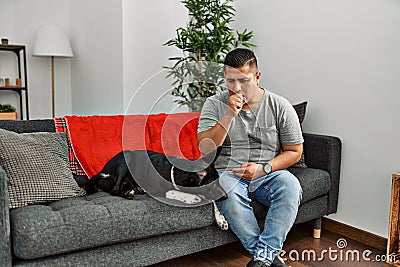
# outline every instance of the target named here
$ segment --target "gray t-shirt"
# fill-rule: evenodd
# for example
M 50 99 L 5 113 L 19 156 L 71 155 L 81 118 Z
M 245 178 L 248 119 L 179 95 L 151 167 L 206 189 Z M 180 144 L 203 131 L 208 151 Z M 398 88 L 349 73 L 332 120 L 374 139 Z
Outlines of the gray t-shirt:
M 273 158 L 281 152 L 281 144 L 292 145 L 303 143 L 303 138 L 298 117 L 292 105 L 284 98 L 264 89 L 265 92 L 262 99 L 255 108 L 249 111 L 241 110 L 232 123 L 228 132 L 227 138 L 223 141 L 221 153 L 215 164 L 218 171 L 231 170 L 247 162 L 264 163 Z M 212 128 L 221 118 L 226 113 L 229 95 L 229 91 L 224 91 L 207 99 L 202 109 L 198 129 L 199 133 Z

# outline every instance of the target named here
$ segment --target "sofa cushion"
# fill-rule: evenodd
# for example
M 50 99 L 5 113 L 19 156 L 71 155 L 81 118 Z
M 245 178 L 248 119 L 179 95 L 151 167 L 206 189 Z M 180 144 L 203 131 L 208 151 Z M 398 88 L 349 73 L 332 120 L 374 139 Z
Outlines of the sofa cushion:
M 304 169 L 300 168 L 288 168 L 289 171 L 297 177 L 299 181 L 303 191 L 302 198 L 302 203 L 306 202 L 312 199 L 326 194 L 330 190 L 331 186 L 330 176 L 328 172 L 319 169 L 309 168 Z
M 51 119 L 44 119 L 40 120 L 0 120 L 0 128 L 11 131 L 19 133 L 34 132 L 55 132 L 55 128 L 54 121 Z
M 85 191 L 79 188 L 70 171 L 68 161 L 68 154 L 65 134 L 61 133 L 30 133 L 20 134 L 6 130 L 0 129 L 0 164 L 4 169 L 9 179 L 8 185 L 9 197 L 9 208 L 15 208 L 24 206 L 30 204 L 40 203 L 57 200 L 64 198 L 84 195 Z
M 30 259 L 93 247 L 133 240 L 170 233 L 200 228 L 211 225 L 214 219 L 211 205 L 187 208 L 168 205 L 158 201 L 147 195 L 137 195 L 134 200 L 129 200 L 102 192 L 96 194 L 60 200 L 46 205 L 32 205 L 12 210 L 10 214 L 12 231 L 13 249 L 16 256 L 25 259 Z

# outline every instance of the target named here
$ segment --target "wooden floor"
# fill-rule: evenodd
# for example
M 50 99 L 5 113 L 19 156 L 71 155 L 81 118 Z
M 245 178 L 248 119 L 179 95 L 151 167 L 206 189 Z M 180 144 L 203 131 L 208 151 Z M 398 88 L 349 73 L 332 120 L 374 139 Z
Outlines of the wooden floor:
M 286 259 L 286 264 L 293 267 L 309 267 L 316 266 L 320 267 L 343 266 L 383 266 L 390 267 L 391 265 L 385 263 L 380 260 L 385 256 L 385 251 L 381 251 L 349 239 L 345 239 L 338 235 L 328 231 L 323 231 L 320 239 L 316 239 L 312 238 L 312 227 L 309 223 L 295 225 L 288 236 L 283 249 L 286 253 L 280 256 Z M 210 267 L 224 266 L 235 267 L 244 267 L 247 263 L 252 258 L 242 246 L 240 242 L 234 243 L 168 261 L 154 265 L 156 267 L 186 266 L 191 267 L 199 266 Z

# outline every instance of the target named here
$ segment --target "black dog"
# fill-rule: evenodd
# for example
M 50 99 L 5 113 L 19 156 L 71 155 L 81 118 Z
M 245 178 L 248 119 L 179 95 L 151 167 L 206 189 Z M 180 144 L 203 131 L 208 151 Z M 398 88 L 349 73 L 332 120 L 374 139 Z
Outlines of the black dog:
M 142 194 L 146 192 L 152 195 L 162 195 L 170 189 L 184 190 L 209 184 L 215 181 L 203 194 L 207 199 L 214 200 L 213 197 L 218 196 L 218 200 L 226 199 L 226 193 L 218 183 L 219 174 L 213 165 L 221 150 L 219 147 L 216 152 L 206 155 L 199 160 L 191 161 L 169 156 L 156 152 L 148 150 L 123 151 L 119 153 L 106 163 L 101 172 L 90 179 L 85 186 L 85 188 L 88 194 L 97 192 L 97 188 L 114 195 L 121 196 L 129 199 L 133 198 L 135 194 Z

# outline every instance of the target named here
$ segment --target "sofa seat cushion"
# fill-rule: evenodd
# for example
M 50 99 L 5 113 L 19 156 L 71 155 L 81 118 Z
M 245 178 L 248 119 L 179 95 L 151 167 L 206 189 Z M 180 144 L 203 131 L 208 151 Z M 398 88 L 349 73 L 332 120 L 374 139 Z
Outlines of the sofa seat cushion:
M 329 173 L 325 171 L 319 169 L 309 168 L 306 169 L 302 168 L 288 168 L 289 171 L 297 177 L 299 181 L 303 191 L 302 199 L 302 203 L 306 202 L 312 199 L 327 194 L 331 187 L 331 182 Z
M 301 204 L 305 203 L 313 199 L 326 195 L 330 189 L 331 185 L 330 176 L 328 172 L 319 169 L 309 168 L 299 168 L 288 168 L 289 171 L 297 177 L 301 185 L 303 191 Z M 257 219 L 263 221 L 265 217 L 267 211 L 267 207 L 255 200 L 252 203 L 253 210 L 255 214 Z
M 212 206 L 208 205 L 197 207 L 185 208 L 168 205 L 160 202 L 147 195 L 137 195 L 134 200 L 129 200 L 102 192 L 91 195 L 64 199 L 45 205 L 32 205 L 10 210 L 14 254 L 18 257 L 25 259 L 31 259 L 99 246 L 164 234 L 201 228 L 211 225 L 214 220 Z

